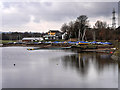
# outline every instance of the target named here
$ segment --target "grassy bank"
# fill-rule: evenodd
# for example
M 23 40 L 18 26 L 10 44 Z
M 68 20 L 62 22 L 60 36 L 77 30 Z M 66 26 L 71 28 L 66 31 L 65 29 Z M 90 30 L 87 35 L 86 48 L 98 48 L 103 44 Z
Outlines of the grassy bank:
M 113 44 L 117 49 L 113 54 L 112 56 L 114 60 L 116 60 L 120 61 L 119 58 L 120 60 L 120 41 L 119 43 L 116 39 L 116 41 L 112 41 Z M 120 63 L 119 62 L 119 64 L 120 64 Z M 120 68 L 120 65 L 119 66 Z
M 1 45 L 2 44 L 6 44 L 10 42 L 16 42 L 18 40 L 0 40 Z
M 116 41 L 111 41 L 112 43 L 117 49 L 114 53 L 114 55 L 120 57 L 120 41 L 119 43 L 116 39 Z
M 120 58 L 120 49 L 119 49 L 115 51 L 114 54 L 115 56 L 119 56 Z

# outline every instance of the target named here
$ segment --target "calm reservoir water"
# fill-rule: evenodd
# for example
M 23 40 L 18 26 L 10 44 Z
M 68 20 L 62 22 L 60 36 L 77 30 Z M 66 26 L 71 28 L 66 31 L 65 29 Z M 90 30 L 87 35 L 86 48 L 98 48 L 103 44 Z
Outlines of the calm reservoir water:
M 86 53 L 76 53 L 71 51 L 57 50 L 41 50 L 29 51 L 28 52 L 27 47 L 3 47 L 2 50 L 2 88 L 118 88 L 118 66 L 117 62 L 111 59 L 109 54 L 101 53 L 94 53 L 96 52 L 90 53 L 92 52 Z M 16 64 L 15 66 L 13 65 Z

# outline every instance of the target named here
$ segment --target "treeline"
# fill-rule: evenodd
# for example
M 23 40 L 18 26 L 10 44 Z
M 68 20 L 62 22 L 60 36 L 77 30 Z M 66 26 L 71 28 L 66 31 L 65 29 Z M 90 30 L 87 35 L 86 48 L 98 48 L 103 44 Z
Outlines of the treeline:
M 84 41 L 85 39 L 85 41 L 90 40 L 95 40 L 93 41 L 100 40 L 107 40 L 105 41 L 112 40 L 120 40 L 120 26 L 117 28 L 115 29 L 108 26 L 106 22 L 100 21 L 99 20 L 95 23 L 93 28 L 90 27 L 90 24 L 87 16 L 86 15 L 82 15 L 78 17 L 77 17 L 75 21 L 71 21 L 67 24 L 68 23 L 64 23 L 61 28 L 62 33 L 64 33 L 64 39 L 67 40 L 71 38 L 75 38 L 75 39 Z M 2 32 L 2 40 L 20 40 L 25 37 L 44 37 L 42 36 L 46 35 L 46 33 L 28 32 L 11 32 L 5 33 L 7 32 Z
M 2 40 L 22 40 L 22 38 L 27 37 L 42 37 L 42 36 L 46 34 L 44 33 L 40 33 L 34 32 L 36 33 L 28 32 L 22 32 L 24 33 L 20 32 L 6 32 L 8 33 L 4 32 L 2 34 Z
M 105 41 L 112 40 L 120 40 L 120 27 L 116 28 L 117 29 L 109 27 L 106 22 L 100 21 L 98 20 L 95 24 L 93 28 L 90 27 L 90 22 L 89 24 L 88 17 L 86 15 L 82 15 L 78 17 L 77 18 L 75 21 L 70 21 L 68 24 L 64 23 L 61 28 L 61 30 L 64 34 L 65 33 L 64 39 L 65 38 L 67 40 L 71 38 L 75 38 L 79 40 L 84 40 L 82 41 L 87 40 L 107 40 Z

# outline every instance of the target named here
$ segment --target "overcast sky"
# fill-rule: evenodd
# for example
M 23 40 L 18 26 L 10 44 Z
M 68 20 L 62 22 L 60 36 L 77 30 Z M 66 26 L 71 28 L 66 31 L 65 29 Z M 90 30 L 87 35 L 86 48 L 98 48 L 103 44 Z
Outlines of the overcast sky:
M 65 23 L 69 23 L 71 21 L 75 21 L 78 16 L 83 15 L 87 15 L 88 17 L 89 22 L 91 26 L 92 27 L 97 20 L 106 21 L 111 27 L 112 19 L 112 11 L 114 7 L 116 10 L 116 16 L 117 18 L 118 8 L 118 3 L 116 2 L 2 2 L 0 5 L 2 8 L 2 31 L 17 31 L 22 32 L 26 31 L 37 32 L 46 32 L 51 29 L 52 30 L 60 30 L 61 26 Z M 117 19 L 116 22 L 117 24 Z

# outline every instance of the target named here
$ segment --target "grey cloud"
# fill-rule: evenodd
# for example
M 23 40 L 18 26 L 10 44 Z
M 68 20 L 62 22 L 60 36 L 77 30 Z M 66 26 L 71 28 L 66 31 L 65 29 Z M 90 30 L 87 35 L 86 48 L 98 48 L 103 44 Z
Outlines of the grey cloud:
M 93 6 L 89 7 L 86 7 L 85 4 L 90 4 L 88 3 L 83 3 L 79 2 L 81 3 L 72 2 L 74 3 L 70 2 L 65 2 L 67 3 L 63 2 L 65 3 L 60 3 L 58 10 L 54 11 L 48 11 L 46 12 L 48 13 L 43 15 L 44 19 L 57 20 L 55 21 L 60 20 L 64 20 L 66 18 L 75 18 L 80 15 L 84 14 L 88 16 L 89 17 L 101 17 L 99 16 L 107 17 L 112 15 L 112 9 L 115 7 L 117 11 L 117 1 L 116 3 L 112 2 L 110 2 L 104 3 L 106 2 L 100 3 L 101 2 L 97 3 L 99 2 L 95 3 L 89 3 Z
M 43 3 L 47 6 L 52 6 L 52 2 L 45 2 Z
M 115 7 L 117 10 L 117 2 L 98 2 L 94 3 L 90 2 L 89 3 L 73 2 L 53 2 L 55 3 L 49 2 L 40 3 L 38 2 L 33 2 L 27 3 L 21 2 L 23 3 L 4 3 L 4 5 L 6 8 L 13 7 L 17 8 L 18 12 L 19 13 L 11 14 L 12 15 L 7 14 L 3 14 L 3 24 L 7 25 L 12 24 L 17 24 L 21 25 L 29 22 L 30 20 L 30 15 L 34 16 L 35 18 L 34 22 L 38 23 L 41 21 L 39 20 L 49 21 L 47 22 L 52 21 L 57 23 L 58 22 L 63 22 L 67 19 L 65 18 L 74 19 L 80 15 L 82 15 L 83 14 L 93 18 L 93 17 L 97 17 L 101 16 L 106 17 L 111 16 L 113 7 Z M 87 6 L 88 4 L 88 8 Z
M 11 14 L 2 16 L 2 25 L 5 26 L 10 26 L 8 25 L 12 26 L 16 26 L 25 24 L 29 22 L 30 20 L 30 18 L 29 20 L 30 16 L 18 13 L 17 14 L 13 14 L 15 15 Z
M 117 2 L 100 2 L 95 4 L 94 5 L 94 9 L 92 11 L 93 14 L 91 15 L 96 16 L 105 16 L 106 17 L 112 15 L 112 11 L 114 7 L 115 8 L 117 12 L 118 5 L 117 7 Z

